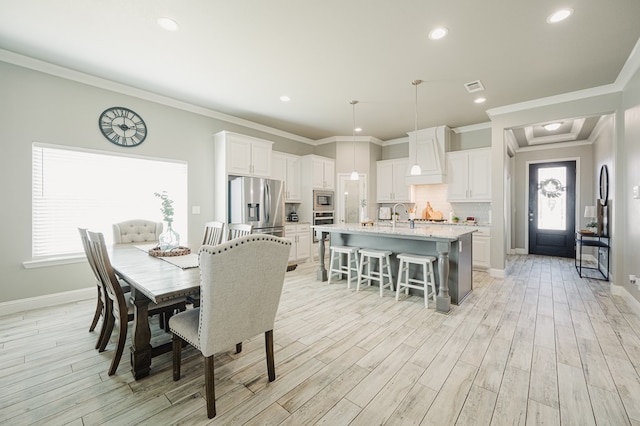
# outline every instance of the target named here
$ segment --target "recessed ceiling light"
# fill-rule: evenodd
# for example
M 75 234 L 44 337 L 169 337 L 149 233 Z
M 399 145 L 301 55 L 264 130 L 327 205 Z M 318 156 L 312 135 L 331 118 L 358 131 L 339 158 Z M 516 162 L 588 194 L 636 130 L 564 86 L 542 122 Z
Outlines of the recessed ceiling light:
M 357 127 L 353 130 L 356 132 L 361 132 L 362 130 L 362 128 L 358 127 Z
M 281 97 L 280 95 L 280 100 L 283 102 L 288 102 L 292 99 L 290 97 L 286 95 L 282 95 Z
M 486 98 L 482 97 L 478 97 L 480 98 L 476 98 L 473 102 L 477 104 L 480 104 L 486 102 Z
M 168 31 L 176 31 L 180 28 L 179 27 L 178 23 L 174 20 L 170 18 L 166 17 L 162 17 L 157 19 L 157 24 L 162 28 Z
M 565 8 L 557 11 L 552 14 L 547 18 L 547 22 L 550 23 L 556 23 L 564 20 L 570 16 L 573 12 L 573 9 L 569 8 Z
M 561 125 L 563 123 L 557 122 L 553 122 L 555 123 L 550 123 L 543 126 L 547 131 L 554 131 L 558 129 Z
M 429 34 L 429 38 L 433 40 L 437 40 L 441 39 L 447 35 L 448 33 L 448 29 L 443 27 L 439 27 L 441 28 L 436 28 L 432 30 Z

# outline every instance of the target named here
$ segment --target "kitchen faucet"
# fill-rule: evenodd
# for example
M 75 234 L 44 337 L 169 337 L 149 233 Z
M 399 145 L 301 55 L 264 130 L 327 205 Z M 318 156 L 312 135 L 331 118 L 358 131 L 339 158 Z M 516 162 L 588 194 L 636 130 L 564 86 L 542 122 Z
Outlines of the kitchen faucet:
M 392 213 L 392 225 L 395 229 L 395 225 L 397 221 L 396 212 L 396 208 L 399 206 L 403 206 L 408 215 L 409 213 L 409 211 L 407 207 L 404 203 L 397 203 L 393 206 Z

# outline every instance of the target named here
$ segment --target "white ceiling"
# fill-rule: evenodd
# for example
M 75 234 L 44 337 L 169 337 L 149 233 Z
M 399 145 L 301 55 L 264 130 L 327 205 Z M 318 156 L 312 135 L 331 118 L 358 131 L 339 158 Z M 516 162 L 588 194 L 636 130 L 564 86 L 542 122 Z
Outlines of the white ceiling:
M 402 137 L 414 128 L 415 106 L 414 79 L 422 79 L 418 94 L 420 128 L 445 124 L 456 127 L 488 122 L 487 109 L 614 83 L 640 36 L 640 0 L 525 1 L 479 0 L 440 1 L 430 0 L 325 0 L 321 1 L 283 0 L 186 1 L 168 0 L 0 0 L 0 48 L 313 139 L 352 134 L 351 100 L 357 99 L 356 124 L 364 129 L 361 134 L 387 140 Z M 568 5 L 576 11 L 568 20 L 551 26 L 545 19 L 555 10 Z M 169 33 L 157 27 L 155 19 L 167 15 L 178 21 L 181 30 Z M 426 34 L 435 26 L 447 26 L 450 35 L 439 41 L 431 41 Z M 486 90 L 470 95 L 463 84 L 480 79 Z M 487 97 L 487 102 L 481 105 L 472 103 L 476 96 Z M 284 93 L 293 99 L 286 104 L 278 99 Z

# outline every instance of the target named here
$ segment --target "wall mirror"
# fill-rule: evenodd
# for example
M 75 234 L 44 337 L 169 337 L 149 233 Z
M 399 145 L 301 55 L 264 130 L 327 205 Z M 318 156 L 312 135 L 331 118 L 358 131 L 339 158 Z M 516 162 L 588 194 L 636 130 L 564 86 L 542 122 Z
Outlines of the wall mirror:
M 599 189 L 600 202 L 603 206 L 607 205 L 609 186 L 609 179 L 608 170 L 606 165 L 602 165 L 600 170 L 599 183 L 600 188 Z

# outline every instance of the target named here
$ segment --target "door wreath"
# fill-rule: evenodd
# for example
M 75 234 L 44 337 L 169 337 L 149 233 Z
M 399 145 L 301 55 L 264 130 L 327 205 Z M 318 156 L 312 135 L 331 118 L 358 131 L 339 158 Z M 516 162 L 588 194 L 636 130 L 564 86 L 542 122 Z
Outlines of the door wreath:
M 542 195 L 548 198 L 556 198 L 560 197 L 566 188 L 562 186 L 562 183 L 558 179 L 554 178 L 549 178 L 542 181 L 538 184 L 539 191 L 540 190 Z

